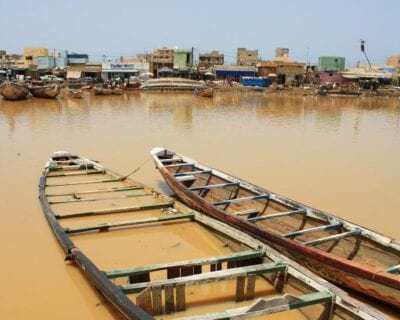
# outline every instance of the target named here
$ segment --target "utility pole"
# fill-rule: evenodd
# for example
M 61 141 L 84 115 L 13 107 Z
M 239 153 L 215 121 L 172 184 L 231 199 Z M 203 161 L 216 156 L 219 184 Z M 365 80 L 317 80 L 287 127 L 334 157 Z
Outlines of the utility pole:
M 369 68 L 372 69 L 372 67 L 369 59 L 365 51 L 365 43 L 366 41 L 362 39 L 360 40 L 361 44 L 361 50 L 365 56 L 369 65 Z

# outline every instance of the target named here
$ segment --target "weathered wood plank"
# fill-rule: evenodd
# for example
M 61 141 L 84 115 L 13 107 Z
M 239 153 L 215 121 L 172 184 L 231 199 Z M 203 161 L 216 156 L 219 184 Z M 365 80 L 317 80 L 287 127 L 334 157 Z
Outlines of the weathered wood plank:
M 325 225 L 307 229 L 300 230 L 292 232 L 285 234 L 282 235 L 285 237 L 289 237 L 293 238 L 298 236 L 315 232 L 324 231 L 333 229 L 338 228 L 342 226 L 342 223 L 332 223 L 334 224 Z
M 253 209 L 249 209 L 247 210 L 232 212 L 233 215 L 241 216 L 244 215 L 256 215 L 260 213 L 259 210 Z
M 155 194 L 151 193 L 147 193 L 136 194 L 124 195 L 114 197 L 96 198 L 92 198 L 80 199 L 82 198 L 66 200 L 56 201 L 49 201 L 49 204 L 53 205 L 62 204 L 72 203 L 81 202 L 90 202 L 99 201 L 110 200 L 126 198 L 132 198 L 146 196 L 152 196 Z
M 284 296 L 267 299 L 258 299 L 255 304 L 249 308 L 248 306 L 224 311 L 222 312 L 211 313 L 200 315 L 191 316 L 183 318 L 179 318 L 179 320 L 216 320 L 239 319 L 246 319 L 263 316 L 267 315 L 301 308 L 313 305 L 332 302 L 333 296 L 328 290 L 319 292 L 307 294 L 297 297 L 286 294 Z
M 306 210 L 293 210 L 295 211 L 280 212 L 272 214 L 250 218 L 246 219 L 246 221 L 253 222 L 264 220 L 274 219 L 283 217 L 290 216 L 298 214 L 306 214 Z
M 248 266 L 217 271 L 205 273 L 184 277 L 162 280 L 155 281 L 136 284 L 129 284 L 122 286 L 123 292 L 128 293 L 133 293 L 140 292 L 144 288 L 148 287 L 159 286 L 164 287 L 170 285 L 176 285 L 182 283 L 189 285 L 198 284 L 211 281 L 217 281 L 237 278 L 239 276 L 247 276 L 251 274 L 261 274 L 277 272 L 285 270 L 287 267 L 285 263 L 277 262 L 279 263 L 271 263 Z
M 253 274 L 249 274 L 247 278 L 247 283 L 246 288 L 245 299 L 248 300 L 253 299 L 254 297 L 255 290 L 255 286 L 257 275 Z
M 98 230 L 106 230 L 110 228 L 138 225 L 153 223 L 171 221 L 183 219 L 193 218 L 195 214 L 175 214 L 177 215 L 172 215 L 160 217 L 154 217 L 139 219 L 125 221 L 113 223 L 105 223 L 92 226 L 87 226 L 72 228 L 67 228 L 63 230 L 68 234 Z
M 162 203 L 152 204 L 146 205 L 127 207 L 123 207 L 110 209 L 106 209 L 89 211 L 85 211 L 70 213 L 71 214 L 60 215 L 56 214 L 55 217 L 58 219 L 63 219 L 79 217 L 84 216 L 100 215 L 105 214 L 120 213 L 124 212 L 148 210 L 163 208 L 167 208 L 173 206 L 173 202 L 164 202 Z
M 80 185 L 87 184 L 104 183 L 119 182 L 124 181 L 124 178 L 116 178 L 112 179 L 96 180 L 81 181 L 77 182 L 66 183 L 60 184 L 46 184 L 46 187 L 58 187 L 63 186 Z
M 175 311 L 174 286 L 171 284 L 169 284 L 164 286 L 165 300 L 165 311 L 167 314 Z
M 173 174 L 175 177 L 179 177 L 188 175 L 205 174 L 211 174 L 212 172 L 212 170 L 201 170 L 197 171 L 183 172 Z
M 183 162 L 185 163 L 181 163 L 166 165 L 164 165 L 164 167 L 169 168 L 182 167 L 186 166 L 190 166 L 194 167 L 195 165 L 195 163 L 189 163 Z
M 259 195 L 258 195 L 246 197 L 231 199 L 229 199 L 221 201 L 213 202 L 213 205 L 216 206 L 229 204 L 242 202 L 249 201 L 257 200 L 262 199 L 268 199 L 270 195 L 266 194 L 261 194 Z
M 216 184 L 210 185 L 198 186 L 189 188 L 191 191 L 206 190 L 218 188 L 222 188 L 235 186 L 239 186 L 241 184 L 237 183 L 223 183 L 221 184 Z
M 238 302 L 244 301 L 245 297 L 245 283 L 246 277 L 244 276 L 238 276 L 236 280 L 236 290 L 235 301 Z
M 347 237 L 356 236 L 361 234 L 361 230 L 357 229 L 358 230 L 353 230 L 346 232 L 333 235 L 318 239 L 305 242 L 303 244 L 307 246 L 314 246 L 320 244 L 324 242 L 343 239 L 343 238 Z
M 177 284 L 176 287 L 176 311 L 182 311 L 186 310 L 186 303 L 185 288 L 185 284 Z
M 250 250 L 248 251 L 239 252 L 223 256 L 217 256 L 195 259 L 190 260 L 176 261 L 163 264 L 159 264 L 133 268 L 125 269 L 113 270 L 105 272 L 106 276 L 111 279 L 114 278 L 123 277 L 135 274 L 140 274 L 146 272 L 150 272 L 162 270 L 177 267 L 188 265 L 193 266 L 200 266 L 204 265 L 220 263 L 234 261 L 238 261 L 256 258 L 262 258 L 266 252 L 263 250 Z M 179 277 L 180 273 L 176 276 Z
M 145 311 L 150 314 L 153 314 L 153 312 L 151 290 L 150 288 L 146 288 L 148 289 L 144 289 L 136 298 L 136 305 Z
M 175 158 L 161 159 L 158 160 L 162 163 L 164 163 L 178 161 L 182 161 L 182 158 L 176 157 Z
M 153 311 L 153 315 L 159 315 L 163 314 L 162 297 L 162 291 L 161 287 L 154 287 L 151 289 L 152 293 Z
M 47 177 L 50 178 L 56 177 L 73 176 L 87 175 L 100 174 L 105 174 L 105 171 L 103 170 L 95 170 L 97 171 L 92 171 L 74 172 L 56 173 L 52 174 L 48 174 Z
M 134 190 L 143 189 L 143 187 L 137 186 L 125 186 L 127 187 L 123 187 L 103 188 L 94 190 L 90 190 L 77 192 L 59 193 L 47 194 L 46 197 L 50 197 L 67 196 L 72 196 L 86 194 L 103 193 L 112 192 L 116 192 L 129 191 Z

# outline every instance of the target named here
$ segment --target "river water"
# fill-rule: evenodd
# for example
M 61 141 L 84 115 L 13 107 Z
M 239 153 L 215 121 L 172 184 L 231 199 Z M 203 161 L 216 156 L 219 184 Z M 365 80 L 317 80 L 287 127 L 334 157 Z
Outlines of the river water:
M 75 268 L 66 266 L 63 253 L 51 232 L 40 209 L 37 185 L 42 168 L 49 154 L 56 150 L 68 150 L 102 162 L 106 166 L 122 173 L 128 173 L 140 166 L 133 178 L 158 189 L 168 191 L 160 176 L 149 159 L 149 150 L 156 146 L 163 146 L 276 192 L 339 216 L 392 237 L 399 239 L 400 173 L 400 100 L 365 98 L 311 97 L 274 96 L 264 93 L 218 93 L 212 98 L 202 98 L 189 94 L 129 93 L 121 96 L 109 97 L 85 95 L 82 100 L 60 97 L 56 100 L 31 99 L 19 102 L 0 101 L 0 220 L 0 241 L 2 245 L 2 255 L 0 265 L 0 312 L 3 319 L 39 318 L 44 319 L 113 319 L 117 316 L 102 303 L 102 299 Z M 395 317 L 395 311 L 383 308 L 390 315 Z

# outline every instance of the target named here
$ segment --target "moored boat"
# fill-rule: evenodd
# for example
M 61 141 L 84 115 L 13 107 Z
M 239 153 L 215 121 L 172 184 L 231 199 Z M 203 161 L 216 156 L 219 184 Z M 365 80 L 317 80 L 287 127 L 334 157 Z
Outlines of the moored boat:
M 34 86 L 30 86 L 29 89 L 31 93 L 34 97 L 50 99 L 54 99 L 59 95 L 61 91 L 61 86 L 59 85 L 54 85 L 56 84 L 52 85 Z
M 190 91 L 201 90 L 205 88 L 205 83 L 200 81 L 182 78 L 170 78 L 166 77 L 168 78 L 150 79 L 144 82 L 140 88 L 140 90 L 146 90 L 167 91 Z
M 194 208 L 244 231 L 269 244 L 283 253 L 309 268 L 317 274 L 332 282 L 349 288 L 399 308 L 400 304 L 400 242 L 322 211 L 310 207 L 262 188 L 213 168 L 198 163 L 190 158 L 162 148 L 154 148 L 151 153 L 157 168 L 167 183 L 182 201 Z
M 7 100 L 21 100 L 26 99 L 29 94 L 29 89 L 25 86 L 22 84 L 16 82 L 8 81 L 4 81 L 0 86 L 0 94 Z
M 94 161 L 66 152 L 53 153 L 45 166 L 39 185 L 39 197 L 45 217 L 66 254 L 66 260 L 74 262 L 112 305 L 127 319 L 151 319 L 156 316 L 190 319 L 250 318 L 289 311 L 292 319 L 298 311 L 302 319 L 386 319 L 383 315 L 372 308 L 356 301 L 336 287 L 320 279 L 261 242 L 221 222 L 194 211 L 182 204 L 154 190 L 105 168 Z M 285 312 L 281 319 L 288 316 Z
M 196 92 L 197 94 L 198 95 L 202 97 L 213 97 L 214 93 L 214 88 L 212 87 L 207 87 L 207 88 L 200 90 Z

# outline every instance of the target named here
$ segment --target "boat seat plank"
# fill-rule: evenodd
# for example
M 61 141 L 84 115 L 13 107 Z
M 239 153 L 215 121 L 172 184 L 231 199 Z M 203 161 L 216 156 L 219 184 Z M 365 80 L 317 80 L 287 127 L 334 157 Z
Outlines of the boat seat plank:
M 110 200 L 126 198 L 132 198 L 146 196 L 152 196 L 155 194 L 147 192 L 146 193 L 134 194 L 123 195 L 115 197 L 95 198 L 89 198 L 83 199 L 79 198 L 67 200 L 53 201 L 49 201 L 49 204 L 54 205 L 58 204 L 62 204 L 78 202 L 90 202 L 97 201 Z M 76 194 L 77 197 L 80 194 Z
M 258 299 L 252 306 L 248 307 L 249 306 L 228 310 L 221 312 L 209 313 L 200 315 L 196 315 L 177 319 L 182 320 L 200 320 L 245 319 L 259 317 L 290 310 L 298 309 L 313 305 L 332 302 L 334 295 L 328 291 L 321 291 L 319 292 L 305 294 L 297 297 L 292 295 L 286 294 L 282 296 L 266 299 L 262 298 Z
M 67 228 L 63 230 L 69 234 L 84 232 L 98 230 L 107 230 L 111 228 L 129 226 L 140 225 L 152 223 L 171 221 L 184 219 L 193 218 L 195 214 L 177 214 L 175 215 L 171 215 L 159 217 L 155 217 L 139 219 L 125 221 L 113 223 L 105 223 L 92 226 L 86 226 L 74 228 Z M 129 275 L 133 275 L 136 273 L 132 273 Z
M 168 263 L 152 265 L 148 266 L 138 267 L 128 269 L 114 270 L 105 272 L 106 276 L 111 279 L 133 275 L 162 270 L 175 267 L 190 266 L 200 266 L 209 264 L 213 264 L 226 262 L 246 260 L 249 259 L 262 258 L 264 255 L 264 250 L 248 250 L 250 251 L 245 251 L 231 254 L 223 256 L 216 256 L 197 259 L 181 261 L 176 261 Z
M 174 176 L 177 177 L 189 175 L 202 174 L 211 174 L 212 172 L 212 170 L 198 170 L 200 171 L 195 171 L 185 172 L 175 173 Z
M 287 264 L 280 262 L 275 263 L 268 263 L 228 269 L 210 272 L 188 276 L 156 281 L 122 285 L 122 291 L 127 294 L 139 292 L 145 288 L 150 287 L 159 286 L 164 288 L 169 285 L 173 285 L 182 284 L 191 285 L 214 281 L 234 279 L 240 276 L 247 276 L 251 274 L 259 275 L 269 273 L 280 272 L 287 269 Z
M 182 161 L 182 158 L 174 157 L 176 158 L 161 159 L 158 160 L 162 163 L 164 163 L 178 161 Z
M 257 215 L 261 212 L 259 210 L 253 209 L 249 209 L 247 210 L 232 212 L 232 214 L 237 216 L 250 215 L 248 216 L 253 215 Z
M 386 272 L 393 274 L 400 274 L 400 264 L 398 265 L 396 265 L 387 269 Z
M 216 184 L 210 185 L 198 186 L 189 188 L 191 191 L 206 190 L 218 188 L 222 188 L 235 186 L 239 186 L 241 184 L 237 183 L 224 183 L 222 184 Z
M 46 187 L 57 187 L 66 186 L 77 185 L 88 184 L 101 183 L 116 182 L 120 182 L 126 180 L 123 178 L 116 178 L 112 179 L 96 180 L 92 180 L 75 182 L 60 184 L 46 184 Z
M 324 231 L 338 228 L 342 226 L 344 224 L 337 222 L 339 223 L 336 223 L 325 225 L 307 229 L 300 230 L 284 234 L 282 235 L 285 237 L 289 237 L 293 238 L 301 235 L 308 234 L 314 232 Z
M 246 219 L 246 221 L 253 222 L 264 220 L 274 219 L 284 217 L 290 216 L 298 214 L 306 214 L 306 210 L 302 209 L 298 210 L 296 210 L 284 212 L 280 212 L 272 214 L 262 216 L 251 218 Z
M 134 211 L 150 210 L 155 209 L 168 208 L 172 206 L 173 206 L 174 202 L 162 202 L 164 203 L 160 203 L 144 205 L 128 207 L 124 207 L 109 209 L 104 209 L 88 211 L 84 211 L 66 214 L 64 215 L 56 215 L 54 216 L 58 219 L 64 219 L 88 216 L 107 214 L 120 213 Z
M 48 174 L 47 177 L 50 178 L 56 177 L 73 176 L 91 175 L 96 174 L 105 174 L 105 171 L 103 170 L 97 170 L 95 171 L 90 171 L 74 172 L 56 173 L 52 174 Z
M 195 165 L 195 163 L 191 163 L 183 162 L 185 163 L 180 163 L 168 165 L 164 165 L 164 167 L 169 168 L 181 167 L 186 166 L 190 166 L 194 167 Z
M 67 196 L 74 196 L 84 194 L 104 193 L 111 192 L 115 192 L 128 191 L 142 189 L 144 188 L 139 186 L 135 186 L 131 186 L 121 187 L 105 188 L 93 190 L 82 191 L 78 192 L 60 193 L 47 194 L 46 197 L 50 197 Z
M 269 199 L 269 194 L 261 194 L 259 195 L 247 197 L 238 198 L 230 199 L 214 202 L 213 203 L 214 206 L 226 205 L 227 204 L 235 203 L 249 201 L 257 200 L 262 199 Z
M 324 242 L 335 240 L 339 240 L 346 237 L 354 236 L 359 235 L 361 234 L 361 230 L 357 229 L 358 230 L 353 230 L 346 232 L 333 235 L 318 239 L 305 242 L 303 244 L 307 246 L 314 246 L 320 244 Z

